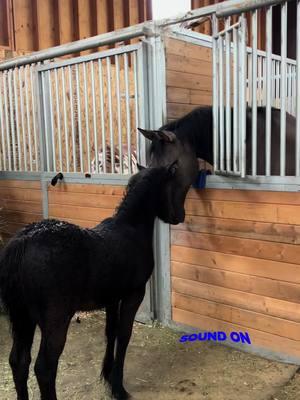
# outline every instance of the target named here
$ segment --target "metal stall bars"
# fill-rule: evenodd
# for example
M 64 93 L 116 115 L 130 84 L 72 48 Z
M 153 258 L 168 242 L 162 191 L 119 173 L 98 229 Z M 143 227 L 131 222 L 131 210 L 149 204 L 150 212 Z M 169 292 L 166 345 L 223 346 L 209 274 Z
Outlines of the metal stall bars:
M 43 115 L 42 127 L 45 146 L 44 162 L 46 172 L 53 172 L 61 171 L 78 173 L 109 174 L 130 174 L 136 170 L 138 151 L 138 145 L 136 132 L 139 123 L 143 124 L 139 116 L 139 101 L 137 85 L 142 77 L 137 74 L 141 70 L 138 66 L 141 56 L 141 44 L 136 44 L 93 54 L 74 58 L 67 60 L 41 65 L 38 69 L 41 98 L 41 108 Z
M 237 8 L 237 2 L 232 1 L 220 4 L 213 17 L 213 90 L 214 148 L 214 169 L 216 174 L 227 175 L 234 175 L 245 177 L 248 171 L 254 178 L 257 174 L 257 168 L 258 162 L 264 159 L 264 176 L 268 177 L 272 175 L 272 148 L 273 138 L 277 140 L 279 169 L 279 175 L 285 178 L 287 169 L 286 151 L 287 145 L 287 118 L 291 120 L 287 113 L 296 116 L 296 128 L 294 133 L 296 141 L 295 175 L 299 176 L 300 123 L 299 109 L 299 40 L 299 23 L 297 27 L 297 62 L 287 58 L 287 12 L 288 0 L 273 0 L 275 1 L 249 2 L 243 6 Z M 281 14 L 281 49 L 280 56 L 272 54 L 272 9 L 274 5 L 279 5 Z M 261 6 L 266 8 L 266 52 L 259 51 L 257 47 L 258 13 Z M 259 154 L 257 133 L 258 121 L 257 109 L 258 105 L 265 108 L 265 136 L 264 155 Z M 252 121 L 251 137 L 251 166 L 246 166 L 246 148 L 250 143 L 246 143 L 246 119 L 247 105 Z M 280 129 L 279 137 L 274 137 L 272 130 L 272 107 L 280 110 Z M 247 22 L 243 12 L 250 11 L 252 48 L 246 48 L 247 36 Z M 239 19 L 237 23 L 230 25 L 230 17 L 239 14 Z M 219 30 L 220 22 L 225 19 L 224 30 Z M 297 17 L 299 22 L 299 0 L 297 0 Z
M 214 147 L 214 171 L 216 174 L 240 176 L 245 177 L 246 171 L 245 160 L 246 146 L 245 148 L 246 128 L 246 22 L 244 15 L 240 16 L 239 21 L 231 25 L 229 16 L 225 21 L 225 29 L 218 31 L 218 20 L 215 14 L 213 20 L 213 93 Z M 230 99 L 233 91 L 233 101 Z M 231 83 L 231 75 L 233 78 L 233 83 Z

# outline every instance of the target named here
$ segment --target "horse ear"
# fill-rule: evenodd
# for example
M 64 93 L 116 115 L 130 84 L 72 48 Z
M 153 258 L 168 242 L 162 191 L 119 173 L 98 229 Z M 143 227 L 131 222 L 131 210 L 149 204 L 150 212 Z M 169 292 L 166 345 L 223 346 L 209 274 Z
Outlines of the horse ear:
M 169 175 L 172 176 L 174 176 L 178 168 L 178 160 L 175 160 L 175 161 L 167 166 L 167 170 Z
M 156 131 L 160 139 L 166 142 L 173 143 L 175 141 L 176 137 L 176 135 L 171 131 L 165 130 L 161 130 L 163 131 Z
M 157 131 L 153 130 L 146 130 L 141 128 L 137 128 L 142 135 L 148 139 L 152 141 L 152 140 L 157 139 L 158 139 Z
M 162 130 L 145 130 L 141 128 L 138 128 L 139 132 L 143 134 L 146 138 L 152 141 L 155 139 L 157 140 L 161 140 L 165 142 L 171 143 L 175 141 L 176 137 L 176 136 L 172 131 Z
M 143 170 L 147 168 L 137 163 L 137 167 L 138 171 L 142 171 Z

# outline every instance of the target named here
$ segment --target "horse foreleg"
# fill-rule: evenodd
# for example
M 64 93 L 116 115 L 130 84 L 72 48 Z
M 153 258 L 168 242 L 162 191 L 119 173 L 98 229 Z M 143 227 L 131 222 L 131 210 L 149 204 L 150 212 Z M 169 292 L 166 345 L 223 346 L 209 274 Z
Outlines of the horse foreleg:
M 117 335 L 117 341 L 116 354 L 111 376 L 111 389 L 114 397 L 119 400 L 124 400 L 129 398 L 130 396 L 123 387 L 123 375 L 124 363 L 126 352 L 131 336 L 134 319 L 138 309 L 144 297 L 145 292 L 145 288 L 142 289 L 133 293 L 122 300 L 120 308 L 120 314 Z
M 29 370 L 29 366 L 31 361 L 31 349 L 36 325 L 32 321 L 28 319 L 24 320 L 24 324 L 21 326 L 15 326 L 14 322 L 12 325 L 13 335 L 13 344 L 9 359 L 10 365 L 13 373 L 13 377 L 17 394 L 17 400 L 28 400 L 28 392 L 27 383 Z
M 119 314 L 119 301 L 106 307 L 106 326 L 105 330 L 107 341 L 106 352 L 103 361 L 101 376 L 106 382 L 109 382 L 114 360 L 115 341 L 116 339 L 118 322 Z
M 57 400 L 55 383 L 59 358 L 64 348 L 70 319 L 70 318 L 52 323 L 48 322 L 46 326 L 41 326 L 42 335 L 40 348 L 34 369 L 38 382 L 41 394 L 41 400 Z

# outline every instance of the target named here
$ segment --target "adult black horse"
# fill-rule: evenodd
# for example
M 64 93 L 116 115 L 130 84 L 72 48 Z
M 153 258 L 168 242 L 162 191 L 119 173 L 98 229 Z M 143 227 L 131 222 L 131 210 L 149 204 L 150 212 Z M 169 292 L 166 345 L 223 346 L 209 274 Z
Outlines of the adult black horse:
M 180 163 L 174 180 L 164 187 L 168 200 L 172 199 L 172 207 L 163 211 L 172 224 L 183 222 L 185 217 L 184 202 L 188 191 L 191 185 L 195 180 L 198 172 L 198 157 L 213 165 L 213 114 L 211 106 L 197 107 L 188 114 L 177 120 L 165 125 L 158 130 L 149 130 L 139 129 L 142 134 L 151 141 L 149 165 L 154 167 L 168 164 L 175 160 Z M 272 108 L 271 113 L 271 128 L 272 132 L 271 149 L 271 175 L 280 175 L 280 110 Z M 265 175 L 265 131 L 266 111 L 265 107 L 258 107 L 257 112 L 257 175 Z M 286 124 L 286 176 L 295 176 L 295 140 L 296 122 L 294 117 L 287 113 Z M 246 171 L 249 176 L 252 172 L 252 110 L 247 108 L 246 119 Z

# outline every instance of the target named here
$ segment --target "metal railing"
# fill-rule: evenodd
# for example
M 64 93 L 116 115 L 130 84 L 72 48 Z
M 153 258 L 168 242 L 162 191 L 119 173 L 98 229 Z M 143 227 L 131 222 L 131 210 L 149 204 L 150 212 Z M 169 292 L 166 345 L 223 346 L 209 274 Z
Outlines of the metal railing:
M 274 174 L 274 164 L 279 164 L 279 172 L 275 174 L 283 177 L 287 175 L 300 176 L 300 170 L 300 59 L 300 23 L 297 24 L 297 60 L 291 60 L 287 58 L 287 9 L 288 1 L 267 2 L 263 1 L 246 8 L 251 11 L 251 48 L 246 48 L 247 36 L 247 24 L 243 9 L 225 8 L 220 12 L 213 15 L 213 91 L 214 113 L 214 169 L 216 173 L 245 177 L 249 170 L 249 162 L 251 162 L 250 174 L 253 176 L 260 175 L 270 176 Z M 272 7 L 279 3 L 281 10 L 281 51 L 280 56 L 272 55 Z M 266 52 L 258 51 L 258 7 L 266 6 Z M 261 115 L 258 115 L 258 106 L 263 106 L 265 111 L 264 124 L 265 128 L 264 146 L 261 145 L 261 138 L 260 126 L 262 126 Z M 280 110 L 280 120 L 279 133 L 274 128 L 275 123 L 273 107 Z M 248 109 L 251 113 L 251 144 L 246 136 L 247 131 Z M 236 14 L 240 14 L 238 22 L 231 24 L 231 17 Z M 300 1 L 297 0 L 297 21 L 300 22 Z M 262 161 L 264 165 L 264 172 L 261 171 Z M 276 153 L 274 149 L 274 140 L 276 140 Z M 221 20 L 223 28 L 219 29 Z M 260 150 L 264 147 L 264 155 Z

